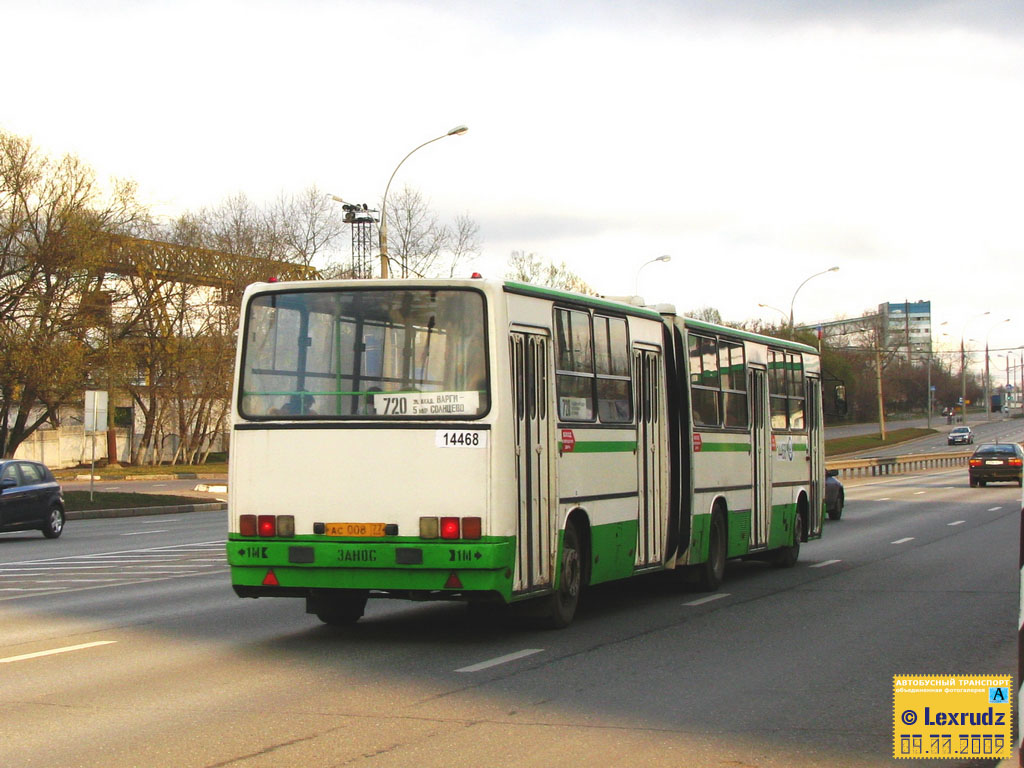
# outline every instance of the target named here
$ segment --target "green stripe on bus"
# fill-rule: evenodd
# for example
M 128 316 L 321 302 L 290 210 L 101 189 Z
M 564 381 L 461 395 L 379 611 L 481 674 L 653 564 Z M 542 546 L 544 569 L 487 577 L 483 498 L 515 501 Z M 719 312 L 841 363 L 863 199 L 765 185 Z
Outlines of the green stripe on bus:
M 714 442 L 709 442 L 703 441 L 698 452 L 741 452 L 748 453 L 752 450 L 750 444 L 740 443 Z
M 566 451 L 573 453 L 602 453 L 633 452 L 637 449 L 637 441 L 576 441 L 571 451 Z

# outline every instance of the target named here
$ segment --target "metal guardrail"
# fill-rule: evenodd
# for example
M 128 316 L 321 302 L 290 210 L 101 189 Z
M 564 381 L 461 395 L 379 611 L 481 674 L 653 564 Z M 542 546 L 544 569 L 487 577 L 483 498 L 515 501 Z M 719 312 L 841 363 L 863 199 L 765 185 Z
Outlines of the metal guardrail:
M 826 469 L 838 469 L 840 478 L 887 475 L 932 468 L 958 466 L 966 466 L 972 451 L 967 452 L 922 454 L 891 457 L 869 457 L 857 459 L 848 459 L 826 460 Z

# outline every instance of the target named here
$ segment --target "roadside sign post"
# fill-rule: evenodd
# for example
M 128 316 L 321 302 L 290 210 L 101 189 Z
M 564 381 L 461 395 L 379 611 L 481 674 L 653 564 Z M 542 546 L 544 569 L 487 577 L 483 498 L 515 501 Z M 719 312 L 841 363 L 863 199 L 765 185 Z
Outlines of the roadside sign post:
M 86 390 L 85 395 L 85 410 L 84 425 L 86 434 L 90 434 L 91 453 L 90 476 L 90 501 L 93 500 L 94 477 L 95 467 L 95 433 L 107 429 L 108 409 L 108 392 Z

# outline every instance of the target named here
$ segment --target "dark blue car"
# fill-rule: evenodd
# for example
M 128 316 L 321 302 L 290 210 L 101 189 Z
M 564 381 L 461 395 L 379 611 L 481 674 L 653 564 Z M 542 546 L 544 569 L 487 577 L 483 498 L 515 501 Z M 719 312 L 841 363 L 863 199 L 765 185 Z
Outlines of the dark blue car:
M 8 459 L 0 461 L 0 531 L 25 530 L 39 530 L 48 538 L 58 538 L 63 531 L 65 520 L 65 505 L 61 487 L 47 467 L 40 463 L 26 460 Z

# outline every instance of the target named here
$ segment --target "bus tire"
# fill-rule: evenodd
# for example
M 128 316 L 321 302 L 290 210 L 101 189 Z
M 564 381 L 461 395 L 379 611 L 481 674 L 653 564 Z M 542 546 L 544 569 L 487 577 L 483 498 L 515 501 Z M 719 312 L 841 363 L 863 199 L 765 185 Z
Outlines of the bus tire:
M 575 524 L 571 519 L 566 522 L 563 537 L 560 566 L 560 578 L 558 588 L 547 598 L 548 604 L 543 623 L 547 628 L 560 629 L 570 625 L 577 609 L 583 584 L 582 556 L 580 540 Z
M 368 598 L 368 593 L 357 593 L 334 596 L 327 600 L 317 600 L 308 612 L 314 613 L 320 621 L 329 626 L 340 627 L 353 625 L 363 616 Z
M 793 541 L 791 545 L 783 547 L 779 549 L 774 563 L 781 568 L 789 568 L 795 566 L 799 558 L 800 544 L 803 537 L 804 522 L 804 518 L 799 509 L 794 517 L 793 532 Z
M 708 557 L 705 562 L 697 566 L 697 588 L 701 591 L 716 591 L 721 585 L 724 579 L 725 565 L 727 554 L 727 539 L 725 521 L 722 512 L 716 508 L 711 517 L 709 532 Z

